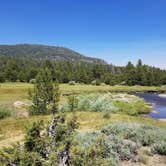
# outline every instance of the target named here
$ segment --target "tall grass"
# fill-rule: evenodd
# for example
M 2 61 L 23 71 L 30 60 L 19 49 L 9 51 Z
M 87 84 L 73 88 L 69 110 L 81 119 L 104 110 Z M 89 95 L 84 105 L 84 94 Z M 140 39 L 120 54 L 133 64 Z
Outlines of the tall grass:
M 6 108 L 0 108 L 0 120 L 11 116 L 11 110 L 10 110 Z

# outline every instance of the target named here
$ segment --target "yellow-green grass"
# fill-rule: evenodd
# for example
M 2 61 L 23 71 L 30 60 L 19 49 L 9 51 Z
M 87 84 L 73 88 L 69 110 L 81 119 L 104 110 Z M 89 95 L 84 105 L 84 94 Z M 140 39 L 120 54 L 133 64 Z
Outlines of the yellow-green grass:
M 83 93 L 100 92 L 104 93 L 105 92 L 124 92 L 128 93 L 141 92 L 166 92 L 166 86 L 161 87 L 157 87 L 139 86 L 108 86 L 110 85 L 102 86 L 84 85 L 76 85 L 74 86 L 66 84 L 60 84 L 60 88 L 61 92 L 63 95 L 67 95 L 73 93 Z M 20 83 L 18 82 L 16 83 L 4 83 L 0 84 L 0 107 L 4 106 L 7 107 L 12 107 L 14 102 L 18 100 L 27 100 L 28 96 L 28 90 L 32 88 L 33 88 L 33 84 L 24 83 Z
M 162 127 L 166 127 L 166 122 L 162 122 L 143 117 L 137 116 L 139 117 L 135 117 L 123 114 L 110 114 L 110 118 L 108 119 L 103 119 L 102 117 L 102 113 L 88 112 L 77 112 L 78 120 L 80 125 L 79 130 L 79 131 L 83 132 L 91 130 L 97 130 L 106 125 L 110 123 L 116 122 L 120 122 L 149 123 L 158 126 Z M 11 143 L 15 143 L 18 141 L 22 140 L 25 132 L 25 125 L 27 125 L 33 122 L 34 121 L 42 119 L 45 120 L 49 120 L 51 116 L 38 116 L 36 117 L 25 118 L 19 119 L 9 118 L 2 120 L 0 120 L 0 147 L 10 145 Z M 138 92 L 146 92 L 150 91 L 159 92 L 166 92 L 166 87 L 147 87 L 135 86 L 131 87 L 127 86 L 103 86 L 81 85 L 77 85 L 73 86 L 66 84 L 62 84 L 61 83 L 60 88 L 62 94 L 67 95 L 74 92 L 75 93 L 80 93 L 113 92 L 125 92 L 129 93 Z M 14 109 L 13 103 L 20 100 L 23 101 L 27 101 L 28 99 L 28 89 L 29 89 L 33 88 L 33 84 L 23 83 L 2 83 L 4 84 L 0 84 L 0 107 L 3 108 L 3 107 L 10 108 Z M 68 117 L 72 114 L 68 113 Z
M 98 112 L 76 112 L 76 115 L 78 119 L 79 127 L 78 131 L 81 132 L 85 132 L 97 130 L 101 129 L 102 127 L 111 123 L 122 122 L 136 123 L 147 124 L 155 125 L 156 126 L 166 128 L 166 123 L 161 121 L 155 120 L 145 117 L 137 117 L 121 114 L 116 114 L 110 113 L 110 117 L 106 119 L 103 118 L 102 113 Z M 44 120 L 46 122 L 50 120 L 51 120 L 51 116 L 33 116 L 35 117 L 16 119 L 12 118 L 8 118 L 0 121 L 0 148 L 4 146 L 9 146 L 10 144 L 23 141 L 24 136 L 25 132 L 25 126 L 27 126 L 33 122 L 36 121 L 40 120 Z M 72 113 L 66 113 L 67 118 L 70 118 L 72 115 Z
M 74 85 L 64 84 L 60 84 L 60 89 L 63 95 L 64 94 L 69 94 L 75 92 L 73 93 L 91 92 L 109 92 L 107 91 L 114 92 L 130 92 L 128 93 L 137 92 L 166 92 L 166 86 L 156 87 L 158 86 L 108 86 L 110 85 L 99 86 L 80 84 Z M 18 83 L 1 83 L 0 86 L 0 93 L 15 93 L 20 92 L 21 94 L 25 94 L 28 90 L 28 89 L 33 87 L 33 84 L 26 83 L 22 83 L 16 82 Z

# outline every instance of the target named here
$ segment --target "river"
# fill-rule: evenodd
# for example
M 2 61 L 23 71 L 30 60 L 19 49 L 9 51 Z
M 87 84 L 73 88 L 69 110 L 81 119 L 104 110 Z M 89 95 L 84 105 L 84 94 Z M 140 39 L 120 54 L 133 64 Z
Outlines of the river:
M 159 94 L 145 93 L 140 93 L 136 94 L 136 95 L 142 98 L 147 102 L 151 104 L 152 104 L 153 108 L 153 110 L 157 112 L 158 113 L 150 112 L 149 115 L 150 117 L 154 119 L 166 119 L 166 95 L 165 97 L 163 96 L 164 97 L 157 95 Z

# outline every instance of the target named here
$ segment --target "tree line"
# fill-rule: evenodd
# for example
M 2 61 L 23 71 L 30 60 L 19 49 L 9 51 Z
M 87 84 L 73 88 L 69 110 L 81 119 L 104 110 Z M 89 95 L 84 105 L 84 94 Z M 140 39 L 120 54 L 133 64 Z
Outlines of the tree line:
M 52 61 L 48 60 L 40 61 L 29 59 L 21 59 L 6 57 L 0 57 L 0 82 L 11 81 L 9 82 L 14 82 L 18 81 L 23 82 L 29 82 L 36 77 L 41 69 L 48 68 L 51 72 L 52 77 L 54 81 L 58 80 L 59 83 L 67 83 L 70 81 L 74 81 L 79 83 L 90 84 L 95 81 L 96 84 L 104 83 L 110 85 L 130 85 L 130 86 L 134 85 L 151 86 L 153 85 L 158 86 L 166 84 L 166 70 L 164 70 L 146 65 L 140 60 L 138 61 L 137 65 L 133 65 L 130 61 L 125 67 L 120 67 L 109 64 L 87 63 L 82 62 L 80 63 L 74 63 L 67 61 Z

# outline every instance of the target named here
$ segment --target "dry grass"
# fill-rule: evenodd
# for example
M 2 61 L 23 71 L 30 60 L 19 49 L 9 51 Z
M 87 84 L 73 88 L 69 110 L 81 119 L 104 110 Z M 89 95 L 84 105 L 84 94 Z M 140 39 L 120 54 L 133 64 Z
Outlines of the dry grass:
M 141 117 L 135 117 L 126 115 L 118 114 L 110 114 L 110 118 L 106 119 L 102 118 L 102 113 L 96 112 L 76 112 L 77 118 L 78 118 L 79 128 L 79 132 L 85 132 L 89 131 L 98 130 L 102 128 L 102 127 L 111 123 L 120 122 L 142 123 L 147 124 L 145 123 L 151 124 L 157 126 L 166 128 L 166 123 L 155 120 L 149 119 L 151 118 Z M 43 120 L 46 122 L 51 119 L 51 116 L 35 116 L 35 117 L 16 119 L 10 118 L 3 120 L 0 121 L 0 147 L 4 146 L 9 145 L 12 143 L 17 143 L 15 142 L 20 141 L 23 139 L 25 132 L 25 127 L 35 121 L 39 120 Z M 67 113 L 67 118 L 71 118 L 72 113 Z
M 102 86 L 84 85 L 76 85 L 74 86 L 66 84 L 61 84 L 60 87 L 61 92 L 63 95 L 67 95 L 71 93 L 87 93 L 98 92 L 102 93 L 107 92 L 124 92 L 128 93 L 141 92 L 146 92 L 150 91 L 159 92 L 166 92 L 166 87 L 155 87 L 137 86 L 131 86 L 133 87 L 125 86 Z M 0 107 L 4 107 L 13 108 L 13 104 L 15 101 L 19 101 L 19 100 L 27 102 L 28 94 L 28 89 L 29 89 L 33 88 L 33 84 L 23 83 L 4 83 L 0 84 Z
M 106 119 L 102 119 L 102 113 L 88 112 L 77 112 L 78 121 L 80 125 L 79 130 L 80 132 L 84 132 L 92 130 L 97 130 L 110 123 L 119 122 L 124 122 L 145 123 L 149 123 L 158 126 L 162 127 L 166 127 L 166 122 L 160 122 L 149 118 L 141 117 L 136 117 L 120 114 L 110 114 L 110 118 Z M 0 147 L 10 145 L 11 143 L 15 143 L 22 140 L 24 136 L 25 132 L 25 126 L 28 125 L 34 121 L 40 120 L 42 119 L 46 121 L 50 119 L 50 116 L 37 116 L 39 117 L 22 118 L 16 119 L 12 118 L 8 118 L 0 121 Z M 140 91 L 138 92 L 151 91 L 166 91 L 166 87 L 141 87 L 136 86 L 132 87 L 124 86 L 103 86 L 81 85 L 77 85 L 73 86 L 66 84 L 61 84 L 60 87 L 62 94 L 78 93 L 103 92 L 133 92 Z M 19 101 L 28 102 L 28 89 L 33 87 L 33 85 L 32 84 L 22 83 L 3 83 L 5 84 L 0 84 L 0 107 L 4 107 L 9 108 L 14 110 L 15 109 L 13 105 L 14 102 Z M 72 115 L 68 112 L 67 117 L 69 117 Z M 64 98 L 62 97 L 61 102 Z

